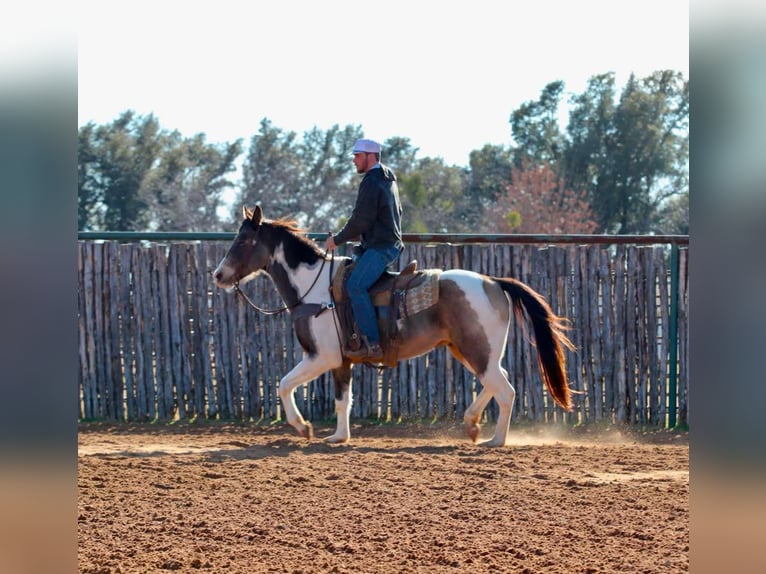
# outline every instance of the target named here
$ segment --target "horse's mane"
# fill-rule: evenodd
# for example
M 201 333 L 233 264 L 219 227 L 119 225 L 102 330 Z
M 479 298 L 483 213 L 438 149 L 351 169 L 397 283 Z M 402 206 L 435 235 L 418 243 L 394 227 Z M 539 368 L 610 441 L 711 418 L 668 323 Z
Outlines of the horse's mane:
M 324 252 L 320 249 L 316 243 L 307 236 L 307 230 L 299 226 L 295 220 L 287 217 L 283 217 L 275 220 L 265 220 L 261 223 L 269 226 L 280 235 L 289 235 L 303 245 L 309 248 L 320 257 L 324 257 Z
M 274 227 L 281 228 L 292 233 L 301 234 L 307 233 L 306 229 L 300 227 L 295 219 L 293 219 L 286 217 L 282 217 L 277 219 L 271 220 L 264 220 L 268 223 Z

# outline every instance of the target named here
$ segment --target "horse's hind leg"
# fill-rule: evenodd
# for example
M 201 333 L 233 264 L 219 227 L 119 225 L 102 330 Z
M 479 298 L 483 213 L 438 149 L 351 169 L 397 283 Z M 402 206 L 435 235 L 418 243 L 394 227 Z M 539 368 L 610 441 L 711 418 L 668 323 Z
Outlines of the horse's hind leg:
M 500 365 L 499 360 L 494 363 L 494 368 L 490 364 L 484 373 L 477 375 L 482 384 L 482 389 L 474 400 L 464 413 L 464 426 L 467 434 L 473 442 L 478 442 L 481 426 L 479 422 L 484 411 L 490 400 L 495 397 L 499 407 L 499 414 L 498 421 L 493 438 L 480 444 L 488 446 L 503 446 L 506 442 L 512 409 L 515 398 L 515 391 L 508 380 L 507 373 Z M 454 345 L 447 346 L 455 357 L 473 374 L 477 374 L 473 367 L 464 356 Z
M 486 407 L 493 395 L 485 386 L 466 410 L 464 414 L 464 425 L 466 433 L 473 442 L 478 442 L 481 426 L 479 422 Z M 449 344 L 448 348 L 456 359 L 467 369 L 476 376 L 476 371 L 471 364 L 460 350 L 455 344 Z
M 327 437 L 324 440 L 330 443 L 344 443 L 350 441 L 350 416 L 352 401 L 351 370 L 350 364 L 344 362 L 344 365 L 332 371 L 335 389 L 335 407 L 337 422 L 336 430 L 334 434 Z
M 507 372 L 498 364 L 497 369 L 487 373 L 481 380 L 485 389 L 489 388 L 493 388 L 493 395 L 499 407 L 499 412 L 495 432 L 493 438 L 481 444 L 488 446 L 505 446 L 507 439 L 512 411 L 515 398 L 515 390 L 508 380 Z
M 464 417 L 464 422 L 468 436 L 477 442 L 480 426 L 478 422 L 490 399 L 494 396 L 499 408 L 499 414 L 493 438 L 480 444 L 487 446 L 502 446 L 506 444 L 512 410 L 515 397 L 515 391 L 508 379 L 506 370 L 496 364 L 495 368 L 489 368 L 484 374 L 479 377 L 483 386 L 482 390 L 466 411 Z
M 473 442 L 478 442 L 479 435 L 481 430 L 481 426 L 479 421 L 486 407 L 492 396 L 484 387 L 464 413 L 464 426 L 467 434 Z

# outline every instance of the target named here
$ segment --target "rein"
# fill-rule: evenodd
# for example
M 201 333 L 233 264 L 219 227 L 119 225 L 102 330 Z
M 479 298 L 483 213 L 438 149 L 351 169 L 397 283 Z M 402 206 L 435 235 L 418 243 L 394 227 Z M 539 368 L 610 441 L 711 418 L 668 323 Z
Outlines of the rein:
M 311 285 L 308 289 L 299 299 L 294 305 L 286 305 L 279 309 L 274 309 L 270 310 L 264 309 L 258 306 L 243 292 L 239 286 L 239 280 L 234 283 L 233 288 L 237 294 L 239 296 L 250 306 L 265 315 L 275 315 L 300 306 L 302 302 L 311 291 L 316 284 L 321 274 L 327 259 L 323 257 L 322 263 L 318 272 Z

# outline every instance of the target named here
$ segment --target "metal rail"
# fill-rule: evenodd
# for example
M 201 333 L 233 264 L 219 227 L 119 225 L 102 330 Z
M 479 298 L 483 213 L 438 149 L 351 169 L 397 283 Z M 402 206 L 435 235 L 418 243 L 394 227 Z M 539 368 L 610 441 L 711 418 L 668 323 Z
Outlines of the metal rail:
M 442 243 L 457 244 L 480 243 L 531 244 L 632 244 L 649 245 L 656 244 L 689 245 L 689 235 L 614 235 L 592 234 L 486 234 L 445 233 L 425 234 L 404 233 L 403 238 L 404 242 L 421 243 Z M 236 234 L 232 232 L 143 232 L 121 231 L 78 231 L 78 240 L 131 241 L 231 241 Z M 308 237 L 314 240 L 324 240 L 326 233 L 317 233 L 309 232 Z

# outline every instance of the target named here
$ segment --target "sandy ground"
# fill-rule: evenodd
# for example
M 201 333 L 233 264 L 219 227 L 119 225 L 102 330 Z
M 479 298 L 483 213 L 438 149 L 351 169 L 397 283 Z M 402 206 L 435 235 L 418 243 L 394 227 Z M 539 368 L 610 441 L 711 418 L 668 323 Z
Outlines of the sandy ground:
M 461 427 L 440 424 L 402 425 L 354 425 L 351 445 L 335 446 L 299 438 L 285 425 L 226 424 L 114 425 L 94 423 L 80 425 L 78 439 L 78 571 L 89 574 L 166 572 L 245 573 L 275 572 L 296 573 L 500 572 L 517 573 L 660 573 L 689 571 L 689 449 L 687 433 L 572 429 L 512 427 L 512 445 L 501 449 L 478 448 L 463 435 Z M 317 436 L 328 436 L 335 428 L 316 427 Z

